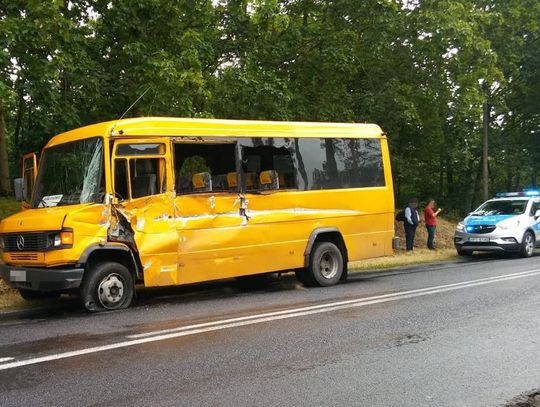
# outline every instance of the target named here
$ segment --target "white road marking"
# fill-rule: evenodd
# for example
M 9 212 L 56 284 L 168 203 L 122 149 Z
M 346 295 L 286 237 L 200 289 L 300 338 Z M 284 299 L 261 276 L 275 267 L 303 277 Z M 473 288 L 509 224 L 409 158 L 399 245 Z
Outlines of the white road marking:
M 12 357 L 2 357 L 4 358 L 0 358 L 0 363 L 2 363 L 14 360 L 14 358 Z
M 526 277 L 532 277 L 540 274 L 540 268 L 527 271 L 498 276 L 423 288 L 370 297 L 330 303 L 275 312 L 254 315 L 180 327 L 128 336 L 129 340 L 106 345 L 93 347 L 12 362 L 0 364 L 0 371 L 25 366 L 95 353 L 187 336 L 209 332 L 279 320 L 293 318 L 334 311 L 423 296 L 452 291 Z

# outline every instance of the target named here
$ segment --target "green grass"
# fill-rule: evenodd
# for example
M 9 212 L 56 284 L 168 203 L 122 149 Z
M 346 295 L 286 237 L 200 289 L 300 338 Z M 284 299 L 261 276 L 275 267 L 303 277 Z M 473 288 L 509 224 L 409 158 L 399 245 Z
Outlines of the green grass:
M 0 197 L 0 219 L 3 219 L 21 210 L 21 202 L 16 201 L 14 198 L 10 198 Z
M 408 266 L 441 262 L 444 261 L 454 260 L 458 258 L 455 249 L 442 249 L 434 251 L 423 249 L 416 249 L 412 252 L 406 252 L 402 250 L 396 251 L 394 255 L 377 258 L 358 261 L 349 263 L 349 270 L 352 272 L 357 272 L 368 271 L 377 269 L 385 269 Z

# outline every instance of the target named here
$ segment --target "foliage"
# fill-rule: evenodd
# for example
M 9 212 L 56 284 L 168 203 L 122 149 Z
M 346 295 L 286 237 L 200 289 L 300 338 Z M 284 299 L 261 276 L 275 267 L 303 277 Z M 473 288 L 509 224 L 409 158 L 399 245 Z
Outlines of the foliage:
M 20 211 L 21 209 L 21 203 L 17 201 L 12 198 L 0 198 L 0 220 Z
M 113 2 L 106 0 L 0 0 L 0 124 L 6 120 L 11 176 L 20 175 L 19 158 L 22 152 L 38 151 L 51 136 L 65 130 L 98 121 L 118 118 L 142 95 L 126 116 L 148 115 L 264 119 L 374 122 L 383 126 L 390 140 L 397 201 L 401 204 L 409 195 L 436 196 L 441 204 L 462 213 L 468 211 L 481 200 L 481 145 L 483 105 L 490 104 L 490 191 L 536 187 L 540 163 L 540 40 L 540 3 L 536 0 L 355 0 L 326 1 L 302 0 L 118 0 Z

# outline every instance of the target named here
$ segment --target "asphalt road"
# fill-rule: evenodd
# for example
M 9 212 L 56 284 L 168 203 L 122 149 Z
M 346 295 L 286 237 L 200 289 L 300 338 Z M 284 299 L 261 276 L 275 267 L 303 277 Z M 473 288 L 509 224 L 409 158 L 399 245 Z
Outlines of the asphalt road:
M 494 259 L 365 275 L 352 275 L 347 283 L 329 288 L 305 289 L 288 276 L 274 282 L 263 290 L 241 291 L 234 281 L 162 290 L 144 290 L 133 308 L 115 313 L 86 314 L 73 301 L 63 300 L 60 308 L 24 317 L 0 315 L 0 406 L 404 406 L 498 406 L 517 395 L 540 386 L 540 261 L 538 256 L 530 259 Z

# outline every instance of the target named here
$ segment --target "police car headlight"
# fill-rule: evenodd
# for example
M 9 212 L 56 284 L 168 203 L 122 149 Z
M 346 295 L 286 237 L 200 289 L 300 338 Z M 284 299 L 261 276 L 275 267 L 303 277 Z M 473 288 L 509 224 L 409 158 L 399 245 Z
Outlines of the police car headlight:
M 520 221 L 518 220 L 507 220 L 509 221 L 504 221 L 497 224 L 497 227 L 503 230 L 507 230 L 512 229 L 519 227 L 520 223 Z
M 460 221 L 457 225 L 456 230 L 460 232 L 464 232 L 465 230 L 465 225 L 461 222 Z

